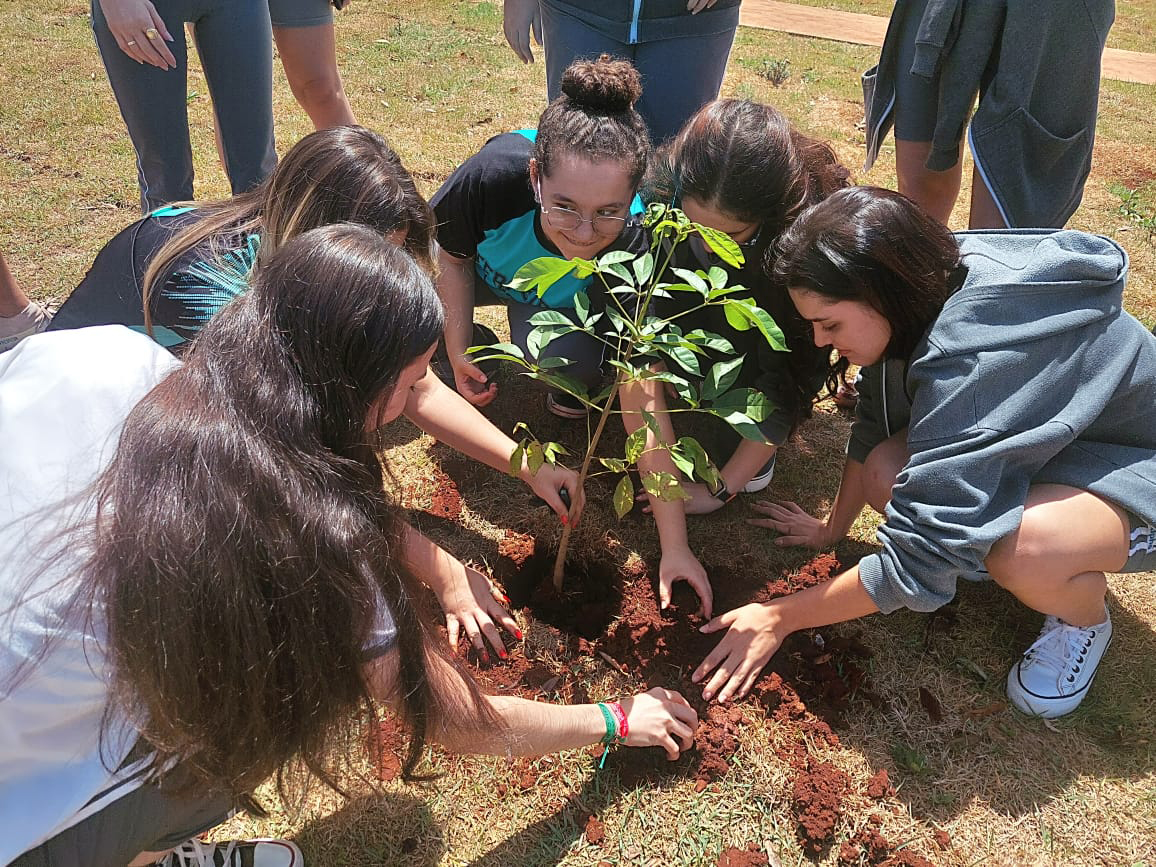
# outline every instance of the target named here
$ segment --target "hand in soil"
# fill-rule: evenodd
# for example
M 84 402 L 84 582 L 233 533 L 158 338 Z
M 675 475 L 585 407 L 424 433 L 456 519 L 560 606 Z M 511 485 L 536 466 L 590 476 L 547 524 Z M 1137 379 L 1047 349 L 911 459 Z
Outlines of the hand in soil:
M 524 464 L 522 478 L 535 494 L 547 503 L 563 522 L 571 521 L 576 524 L 584 508 L 585 502 L 585 495 L 576 471 L 560 465 L 551 465 L 547 463 L 541 466 L 536 473 L 531 473 Z M 568 505 L 564 502 L 563 490 L 566 498 L 570 501 Z
M 703 690 L 703 699 L 708 701 L 717 694 L 720 702 L 744 697 L 753 685 L 759 674 L 786 636 L 780 629 L 781 623 L 778 613 L 778 607 L 774 602 L 750 604 L 730 611 L 712 620 L 700 628 L 700 632 L 711 633 L 727 628 L 727 633 L 693 673 L 692 680 L 697 683 L 714 671 Z
M 707 618 L 711 617 L 713 602 L 713 591 L 705 570 L 699 561 L 687 547 L 664 552 L 661 558 L 659 572 L 659 595 L 660 609 L 665 610 L 671 603 L 672 585 L 677 581 L 687 581 L 695 592 L 701 602 L 698 613 Z
M 468 361 L 461 359 L 452 364 L 457 391 L 468 401 L 475 406 L 485 406 L 492 402 L 497 396 L 497 383 L 489 383 L 485 374 L 479 367 Z
M 774 530 L 781 534 L 773 543 L 778 546 L 805 546 L 818 549 L 832 546 L 839 540 L 830 538 L 830 533 L 826 522 L 812 516 L 795 503 L 787 501 L 781 502 L 764 500 L 752 504 L 752 510 L 768 517 L 762 518 L 748 519 L 747 524 Z
M 460 571 L 453 568 L 453 576 L 441 592 L 439 600 L 445 613 L 448 636 L 451 645 L 456 651 L 459 634 L 463 629 L 475 648 L 480 652 L 484 650 L 486 640 L 503 660 L 507 655 L 496 624 L 500 624 L 510 634 L 520 638 L 521 634 L 516 622 L 506 608 L 498 602 L 489 579 L 477 570 L 463 565 Z
M 678 759 L 681 751 L 691 749 L 694 743 L 694 733 L 698 725 L 698 717 L 696 712 L 679 693 L 656 686 L 648 691 L 620 701 L 620 705 L 627 716 L 629 731 L 625 742 L 627 746 L 638 747 L 660 746 L 664 748 L 670 761 Z

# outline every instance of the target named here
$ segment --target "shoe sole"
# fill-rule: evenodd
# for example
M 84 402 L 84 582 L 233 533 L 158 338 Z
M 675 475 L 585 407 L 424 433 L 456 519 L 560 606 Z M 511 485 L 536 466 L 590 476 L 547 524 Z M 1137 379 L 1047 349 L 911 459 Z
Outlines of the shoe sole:
M 546 403 L 546 408 L 552 414 L 558 417 L 570 420 L 576 420 L 586 418 L 589 411 L 585 408 L 570 408 L 558 403 L 552 396 L 548 396 Z

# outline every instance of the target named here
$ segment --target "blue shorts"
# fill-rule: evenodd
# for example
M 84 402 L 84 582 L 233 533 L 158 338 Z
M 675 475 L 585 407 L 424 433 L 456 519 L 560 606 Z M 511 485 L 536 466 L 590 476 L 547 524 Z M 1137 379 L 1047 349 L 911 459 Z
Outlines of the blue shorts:
M 333 23 L 333 8 L 329 0 L 268 0 L 272 26 L 289 28 L 318 26 Z

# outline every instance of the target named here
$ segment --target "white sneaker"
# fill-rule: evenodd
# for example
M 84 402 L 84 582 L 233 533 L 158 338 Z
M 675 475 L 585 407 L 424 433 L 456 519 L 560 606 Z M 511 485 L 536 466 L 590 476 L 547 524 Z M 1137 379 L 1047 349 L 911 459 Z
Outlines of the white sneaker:
M 12 348 L 23 338 L 44 331 L 51 322 L 51 317 L 37 302 L 30 302 L 24 310 L 12 317 L 0 317 L 0 354 Z
M 1112 638 L 1112 624 L 1105 609 L 1105 622 L 1091 627 L 1075 627 L 1054 616 L 1048 616 L 1038 638 L 1010 670 L 1007 681 L 1008 697 L 1016 707 L 1026 714 L 1048 718 L 1056 718 L 1072 712 L 1084 698 Z
M 759 473 L 744 485 L 743 490 L 744 493 L 754 493 L 759 492 L 768 487 L 773 478 L 777 454 L 777 450 L 767 464 L 761 469 Z
M 157 862 L 155 867 L 304 867 L 303 854 L 293 842 L 285 840 L 263 839 L 209 843 L 194 838 L 189 840 Z

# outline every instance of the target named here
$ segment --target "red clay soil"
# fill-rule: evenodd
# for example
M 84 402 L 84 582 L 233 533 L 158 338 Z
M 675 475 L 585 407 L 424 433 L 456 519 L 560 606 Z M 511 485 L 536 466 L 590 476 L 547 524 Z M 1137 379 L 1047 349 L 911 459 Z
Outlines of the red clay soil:
M 878 814 L 872 814 L 868 820 L 868 824 L 848 841 L 842 844 L 839 850 L 837 864 L 842 865 L 859 865 L 865 862 L 870 865 L 883 865 L 883 867 L 936 867 L 929 860 L 907 849 L 894 851 L 894 844 L 878 832 L 883 820 Z
M 430 514 L 453 521 L 459 520 L 462 510 L 462 500 L 457 486 L 453 480 L 438 468 L 434 466 L 434 490 L 431 496 L 431 504 L 428 510 Z
M 593 845 L 601 845 L 605 839 L 605 828 L 603 823 L 592 815 L 585 821 L 584 834 L 587 842 Z
M 818 855 L 833 843 L 847 800 L 855 795 L 881 799 L 894 793 L 884 770 L 871 779 L 866 792 L 858 792 L 844 771 L 809 756 L 806 743 L 840 744 L 831 724 L 841 724 L 852 702 L 881 706 L 881 699 L 867 687 L 863 661 L 873 654 L 858 638 L 826 629 L 790 635 L 765 671 L 742 708 L 702 702 L 701 685 L 690 682 L 690 674 L 720 639 L 718 635 L 702 635 L 697 597 L 685 583 L 676 584 L 671 607 L 660 612 L 649 569 L 636 559 L 624 570 L 588 561 L 568 567 L 565 591 L 556 595 L 548 579 L 553 559 L 530 536 L 507 530 L 499 542 L 497 574 L 516 607 L 527 607 L 537 620 L 559 628 L 560 634 L 579 637 L 568 649 L 597 655 L 647 686 L 662 686 L 680 691 L 700 715 L 694 750 L 674 764 L 667 762 L 661 750 L 615 749 L 608 761 L 626 788 L 670 774 L 694 775 L 699 793 L 728 772 L 742 726 L 759 723 L 774 727 L 779 758 L 794 770 L 791 805 L 801 847 L 810 855 Z M 830 553 L 815 558 L 796 574 L 767 583 L 753 555 L 746 554 L 727 564 L 704 564 L 716 590 L 715 608 L 720 612 L 752 600 L 768 600 L 828 581 L 841 567 Z M 508 662 L 480 667 L 479 676 L 484 689 L 540 697 L 545 693 L 569 696 L 574 686 L 515 651 Z M 874 863 L 911 854 L 898 852 L 875 829 L 872 836 L 845 844 L 846 851 L 867 852 Z M 718 863 L 765 864 L 761 852 L 726 851 Z M 724 862 L 723 857 L 754 855 L 763 860 Z
M 869 779 L 866 788 L 866 793 L 868 797 L 876 800 L 880 800 L 895 794 L 894 788 L 890 783 L 889 776 L 886 769 L 881 769 Z
M 716 867 L 765 867 L 769 864 L 769 860 L 756 843 L 749 843 L 746 849 L 741 849 L 729 847 L 720 854 L 716 863 Z
M 366 737 L 366 745 L 378 779 L 382 781 L 390 781 L 400 776 L 402 765 L 402 755 L 406 748 L 406 743 L 395 721 L 390 717 L 381 721 Z

